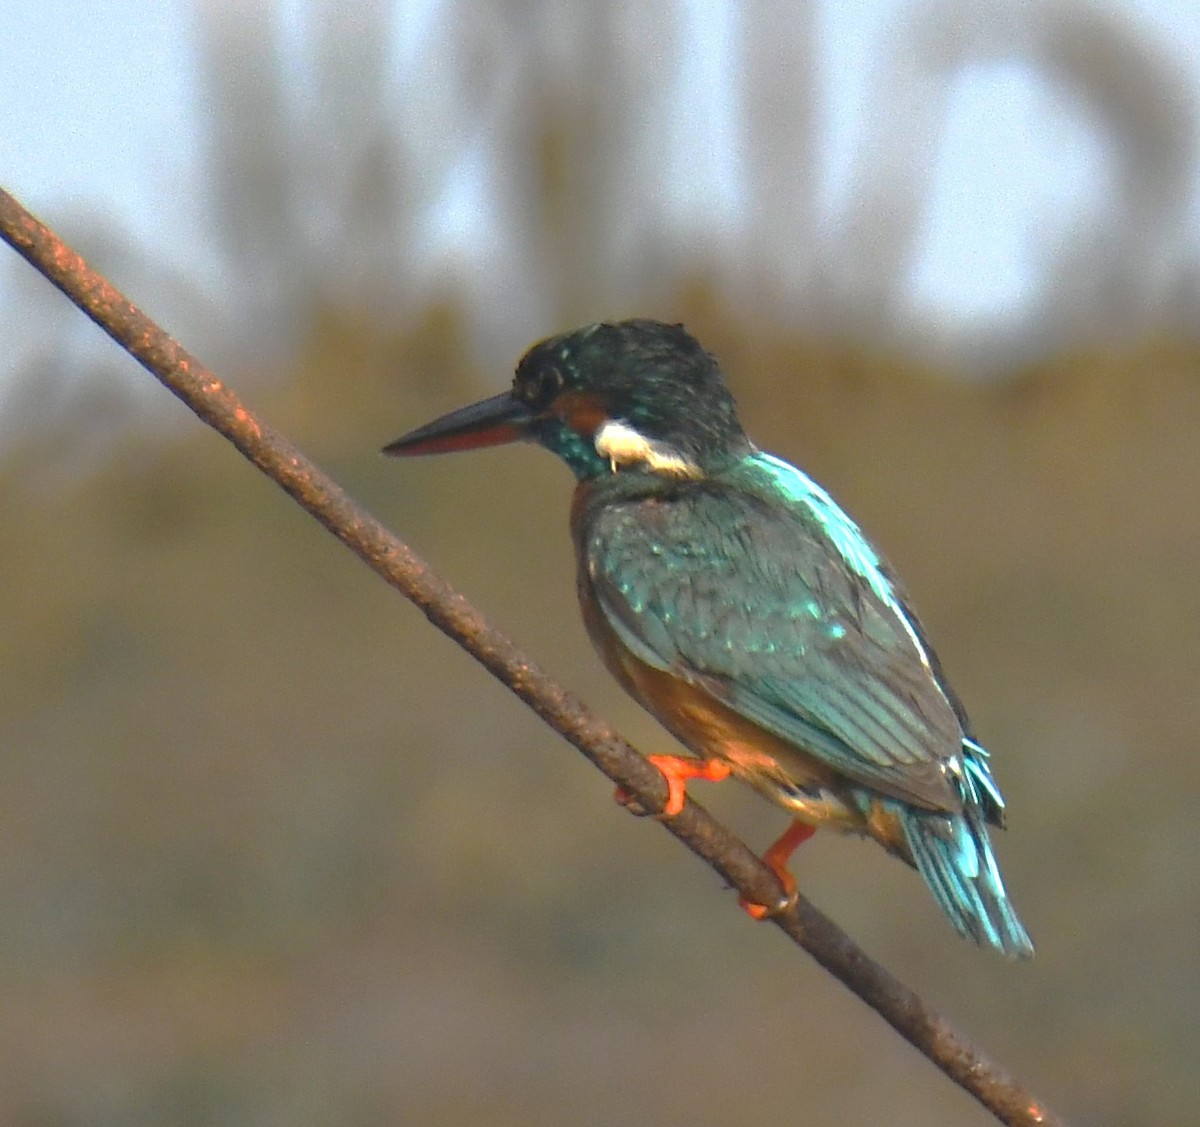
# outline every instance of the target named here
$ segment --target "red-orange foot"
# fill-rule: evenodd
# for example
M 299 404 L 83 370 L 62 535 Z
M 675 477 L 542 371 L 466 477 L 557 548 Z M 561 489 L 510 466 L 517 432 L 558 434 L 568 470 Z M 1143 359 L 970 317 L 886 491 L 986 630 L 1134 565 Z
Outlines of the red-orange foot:
M 739 906 L 756 921 L 782 914 L 793 906 L 798 894 L 795 880 L 786 865 L 793 851 L 815 834 L 815 827 L 796 818 L 788 828 L 763 854 L 762 860 L 776 875 L 785 890 L 785 896 L 773 905 L 761 905 L 739 897 Z
M 649 755 L 647 760 L 658 768 L 665 778 L 668 788 L 668 799 L 658 818 L 673 817 L 682 811 L 686 798 L 686 782 L 695 778 L 709 781 L 722 781 L 730 775 L 730 767 L 726 761 L 718 759 L 700 760 L 689 756 Z M 628 807 L 640 809 L 640 804 L 622 787 L 618 787 L 614 796 L 617 802 Z

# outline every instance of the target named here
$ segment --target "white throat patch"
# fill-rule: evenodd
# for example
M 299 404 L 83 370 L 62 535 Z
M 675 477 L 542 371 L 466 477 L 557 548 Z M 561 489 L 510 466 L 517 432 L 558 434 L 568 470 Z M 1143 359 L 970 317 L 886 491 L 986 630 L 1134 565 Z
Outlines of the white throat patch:
M 594 445 L 597 452 L 608 460 L 615 473 L 620 465 L 643 465 L 655 472 L 674 477 L 687 478 L 701 478 L 703 474 L 699 466 L 669 444 L 647 438 L 627 423 L 617 420 L 608 420 L 595 432 Z

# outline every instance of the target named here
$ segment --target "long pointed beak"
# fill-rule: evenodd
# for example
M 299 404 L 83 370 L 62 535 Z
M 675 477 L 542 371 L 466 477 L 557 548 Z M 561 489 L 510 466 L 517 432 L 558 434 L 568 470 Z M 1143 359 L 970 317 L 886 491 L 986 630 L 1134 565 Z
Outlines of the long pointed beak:
M 508 391 L 472 405 L 456 410 L 412 431 L 384 447 L 382 453 L 394 456 L 414 456 L 458 451 L 508 443 L 524 437 L 533 417 L 529 409 Z

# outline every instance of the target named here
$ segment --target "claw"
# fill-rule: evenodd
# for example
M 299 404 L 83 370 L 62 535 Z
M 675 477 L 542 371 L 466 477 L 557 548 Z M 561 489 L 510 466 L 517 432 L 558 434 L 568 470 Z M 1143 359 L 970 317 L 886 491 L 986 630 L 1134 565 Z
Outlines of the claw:
M 682 811 L 686 800 L 686 781 L 695 778 L 710 781 L 721 781 L 729 776 L 731 769 L 727 761 L 715 758 L 702 761 L 689 756 L 649 755 L 647 760 L 658 768 L 665 778 L 668 788 L 668 797 L 662 811 L 655 816 L 661 818 L 674 817 Z M 615 800 L 639 817 L 648 813 L 637 799 L 622 787 L 617 787 L 614 796 Z
M 791 910 L 796 904 L 799 898 L 799 893 L 793 877 L 789 874 L 785 874 L 786 880 L 781 879 L 787 891 L 784 896 L 771 905 L 763 905 L 750 901 L 743 897 L 739 897 L 739 906 L 755 921 L 774 918 L 784 914 Z
M 788 828 L 763 854 L 762 860 L 775 874 L 785 890 L 785 896 L 771 905 L 760 905 L 740 896 L 738 905 L 755 921 L 776 917 L 787 912 L 795 905 L 799 897 L 796 882 L 786 865 L 795 849 L 814 834 L 816 827 L 796 818 Z
M 717 782 L 728 777 L 731 769 L 727 762 L 720 759 L 698 760 L 691 757 L 660 755 L 652 755 L 647 757 L 663 774 L 668 786 L 668 799 L 659 817 L 664 818 L 675 816 L 681 812 L 686 800 L 686 782 L 693 778 Z
M 645 817 L 650 813 L 632 793 L 623 786 L 618 785 L 614 791 L 614 800 L 636 817 Z

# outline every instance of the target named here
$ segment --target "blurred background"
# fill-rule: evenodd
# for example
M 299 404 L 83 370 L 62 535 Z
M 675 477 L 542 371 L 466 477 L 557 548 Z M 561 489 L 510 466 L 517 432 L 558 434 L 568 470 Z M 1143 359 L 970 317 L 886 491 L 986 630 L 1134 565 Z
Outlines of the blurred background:
M 491 0 L 95 3 L 6 0 L 0 50 L 2 180 L 555 672 L 645 750 L 670 750 L 666 735 L 618 692 L 589 650 L 574 604 L 566 471 L 533 447 L 406 464 L 379 459 L 379 446 L 442 410 L 500 389 L 533 339 L 587 321 L 638 314 L 685 322 L 724 362 L 750 434 L 821 479 L 894 560 L 986 745 L 1012 812 L 998 846 L 1011 892 L 1040 949 L 1032 965 L 1013 965 L 958 940 L 914 875 L 870 844 L 823 834 L 795 858 L 802 888 L 883 961 L 1077 1125 L 1177 1125 L 1200 1119 L 1200 841 L 1194 814 L 1200 794 L 1200 456 L 1200 198 L 1196 162 L 1200 11 L 1190 0 L 877 0 L 856 4 Z M 986 1124 L 990 1118 L 772 929 L 752 926 L 717 880 L 652 823 L 629 819 L 605 780 L 190 415 L 13 255 L 0 274 L 0 1123 L 31 1127 L 162 1124 Z M 783 829 L 785 815 L 732 785 L 696 794 L 759 848 Z

